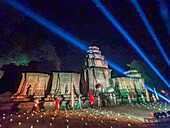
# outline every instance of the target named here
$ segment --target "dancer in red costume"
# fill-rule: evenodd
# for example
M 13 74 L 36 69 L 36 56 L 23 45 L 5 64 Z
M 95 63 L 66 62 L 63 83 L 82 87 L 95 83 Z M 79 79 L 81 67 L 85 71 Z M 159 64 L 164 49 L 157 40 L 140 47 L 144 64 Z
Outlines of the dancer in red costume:
M 40 103 L 38 98 L 36 97 L 35 101 L 34 99 L 34 104 L 32 110 L 33 111 L 39 111 L 40 110 L 39 105 Z
M 56 100 L 54 98 L 54 102 L 56 102 L 55 109 L 55 113 L 58 109 L 59 112 L 59 106 L 60 100 L 58 96 Z

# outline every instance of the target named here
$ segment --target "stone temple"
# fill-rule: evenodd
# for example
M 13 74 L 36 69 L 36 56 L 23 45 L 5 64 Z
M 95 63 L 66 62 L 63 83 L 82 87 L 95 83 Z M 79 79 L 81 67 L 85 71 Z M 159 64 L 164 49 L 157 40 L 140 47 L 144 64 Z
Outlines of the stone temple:
M 107 97 L 109 94 L 108 90 L 112 87 L 112 92 L 116 95 L 118 102 L 122 102 L 127 99 L 128 95 L 131 96 L 131 94 L 130 90 L 132 89 L 135 96 L 136 100 L 140 100 L 141 94 L 145 94 L 144 79 L 142 78 L 140 73 L 136 70 L 129 70 L 125 72 L 126 76 L 119 77 L 113 78 L 111 76 L 112 69 L 109 69 L 108 64 L 108 63 L 105 59 L 100 50 L 99 47 L 94 46 L 90 46 L 88 49 L 83 67 L 83 72 L 81 73 L 67 72 L 52 72 L 51 74 L 26 72 L 27 73 L 22 73 L 22 78 L 18 89 L 16 93 L 11 97 L 13 100 L 20 101 L 27 101 L 28 99 L 27 97 L 28 93 L 37 97 L 42 98 L 46 101 L 49 101 L 50 96 L 53 95 L 56 97 L 59 96 L 63 102 L 62 103 L 63 107 L 67 103 L 68 105 L 70 101 L 70 97 L 71 89 L 73 89 L 75 99 L 79 97 L 79 95 L 83 99 L 89 100 L 89 90 L 90 88 L 94 96 L 95 97 L 102 93 Z

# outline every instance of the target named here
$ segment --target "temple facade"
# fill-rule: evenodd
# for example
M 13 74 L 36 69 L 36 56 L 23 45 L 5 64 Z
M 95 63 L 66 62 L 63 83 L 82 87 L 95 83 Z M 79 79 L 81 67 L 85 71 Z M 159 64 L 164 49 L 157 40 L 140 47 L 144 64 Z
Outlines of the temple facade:
M 18 98 L 16 99 L 20 100 L 18 99 L 27 100 L 26 97 L 26 96 L 31 95 L 39 96 L 43 96 L 45 95 L 45 91 L 43 91 L 47 89 L 47 87 L 49 80 L 50 76 L 49 74 L 39 73 L 22 73 L 22 77 L 19 87 L 17 91 L 12 97 L 13 98 Z
M 98 47 L 94 46 L 91 46 L 87 52 L 87 53 L 84 66 L 84 70 L 82 76 L 83 85 L 82 83 L 83 89 L 83 94 L 87 95 L 87 94 L 90 88 L 92 91 L 93 92 L 104 92 L 108 90 L 112 85 L 111 80 L 111 72 L 112 70 L 108 68 L 108 64 Z
M 127 98 L 129 94 L 130 97 L 131 95 L 131 89 L 132 89 L 135 96 L 135 98 L 137 98 L 141 97 L 141 94 L 145 93 L 144 79 L 141 77 L 141 73 L 140 73 L 136 70 L 129 70 L 124 73 L 126 75 L 121 77 L 112 78 L 112 80 L 114 87 L 115 91 L 117 94 L 118 95 L 124 98 Z M 128 77 L 125 77 L 126 76 Z
M 130 70 L 124 73 L 128 77 L 125 77 L 125 76 L 113 78 L 111 76 L 112 69 L 109 69 L 107 60 L 105 60 L 105 58 L 99 48 L 99 47 L 94 46 L 90 46 L 88 50 L 86 55 L 82 73 L 58 72 L 52 72 L 52 74 L 38 73 L 24 73 L 23 72 L 21 81 L 18 90 L 13 96 L 12 98 L 17 99 L 24 99 L 30 94 L 39 97 L 47 97 L 50 95 L 66 97 L 68 96 L 69 98 L 72 88 L 74 91 L 74 95 L 77 97 L 81 96 L 86 97 L 87 97 L 89 93 L 90 88 L 95 97 L 96 96 L 100 93 L 108 93 L 109 88 L 113 88 L 112 94 L 113 93 L 115 93 L 118 98 L 123 97 L 128 97 L 129 94 L 130 96 L 130 89 L 134 90 L 135 95 L 139 96 L 143 93 L 145 89 L 144 84 L 144 80 L 141 76 L 141 72 L 140 74 L 137 70 Z
M 55 95 L 59 95 L 70 94 L 71 92 L 72 87 L 74 89 L 74 93 L 78 95 L 80 95 L 80 74 L 78 73 L 73 73 L 57 72 L 53 72 L 52 75 L 52 86 L 50 90 L 50 94 Z

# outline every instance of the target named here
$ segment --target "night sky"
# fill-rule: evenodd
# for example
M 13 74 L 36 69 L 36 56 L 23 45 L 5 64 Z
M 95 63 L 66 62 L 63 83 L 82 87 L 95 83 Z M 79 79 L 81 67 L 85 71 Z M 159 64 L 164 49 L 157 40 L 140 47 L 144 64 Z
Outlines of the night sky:
M 19 72 L 26 71 L 36 71 L 49 73 L 52 71 L 70 71 L 81 72 L 83 65 L 86 53 L 80 50 L 71 44 L 68 43 L 33 20 L 6 4 L 1 0 L 0 3 L 0 62 L 1 70 L 6 71 L 11 65 L 18 71 L 17 67 L 20 67 Z M 135 59 L 146 65 L 146 64 L 140 56 L 108 20 L 101 12 L 91 0 L 16 0 L 35 12 L 45 17 L 65 30 L 71 33 L 87 44 L 99 46 L 103 54 L 113 61 L 118 65 L 126 70 L 130 68 L 126 65 Z M 139 15 L 129 0 L 103 0 L 101 1 L 117 19 L 133 38 L 167 80 L 169 80 L 169 68 L 152 38 L 143 23 Z M 161 14 L 160 9 L 159 0 L 138 0 L 149 21 L 161 43 L 166 53 L 170 58 L 170 40 L 164 19 Z M 112 76 L 119 76 L 120 74 L 114 70 L 113 71 Z M 170 1 L 168 4 L 168 0 L 165 0 L 168 9 L 170 9 Z

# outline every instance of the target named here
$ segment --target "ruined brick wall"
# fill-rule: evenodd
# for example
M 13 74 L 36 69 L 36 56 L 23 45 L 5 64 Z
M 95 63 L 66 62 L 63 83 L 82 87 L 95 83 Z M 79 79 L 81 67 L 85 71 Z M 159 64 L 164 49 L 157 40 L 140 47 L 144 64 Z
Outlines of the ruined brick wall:
M 133 78 L 123 77 L 119 77 L 115 78 L 112 78 L 112 79 L 114 86 L 117 84 L 119 85 L 119 89 L 131 89 L 129 88 L 136 89 L 134 88 L 139 89 L 143 89 L 144 87 L 144 79 L 141 78 L 137 80 L 131 79 Z
M 26 93 L 28 89 L 29 85 L 31 85 L 30 89 L 29 89 L 33 95 L 34 92 L 35 94 L 35 96 L 44 96 L 44 89 L 47 89 L 48 83 L 50 76 L 50 75 L 42 73 L 22 73 L 22 78 L 18 89 L 16 94 L 14 95 L 26 95 Z
M 96 85 L 99 84 L 101 85 L 101 87 L 97 89 L 100 91 L 102 91 L 102 87 L 105 91 L 110 87 L 111 87 L 111 82 L 110 84 L 111 76 L 111 71 L 110 69 L 96 68 L 88 68 L 84 70 L 85 81 L 87 81 L 87 76 L 88 78 L 88 84 L 89 88 L 87 89 L 96 90 Z
M 72 73 L 58 72 L 54 72 L 52 73 L 53 77 L 52 84 L 51 92 L 49 93 L 54 94 L 66 94 L 65 90 L 66 84 L 68 88 L 68 94 L 72 93 L 71 92 L 71 89 L 72 85 L 75 91 L 74 92 L 78 94 L 80 94 L 80 74 L 76 73 Z

